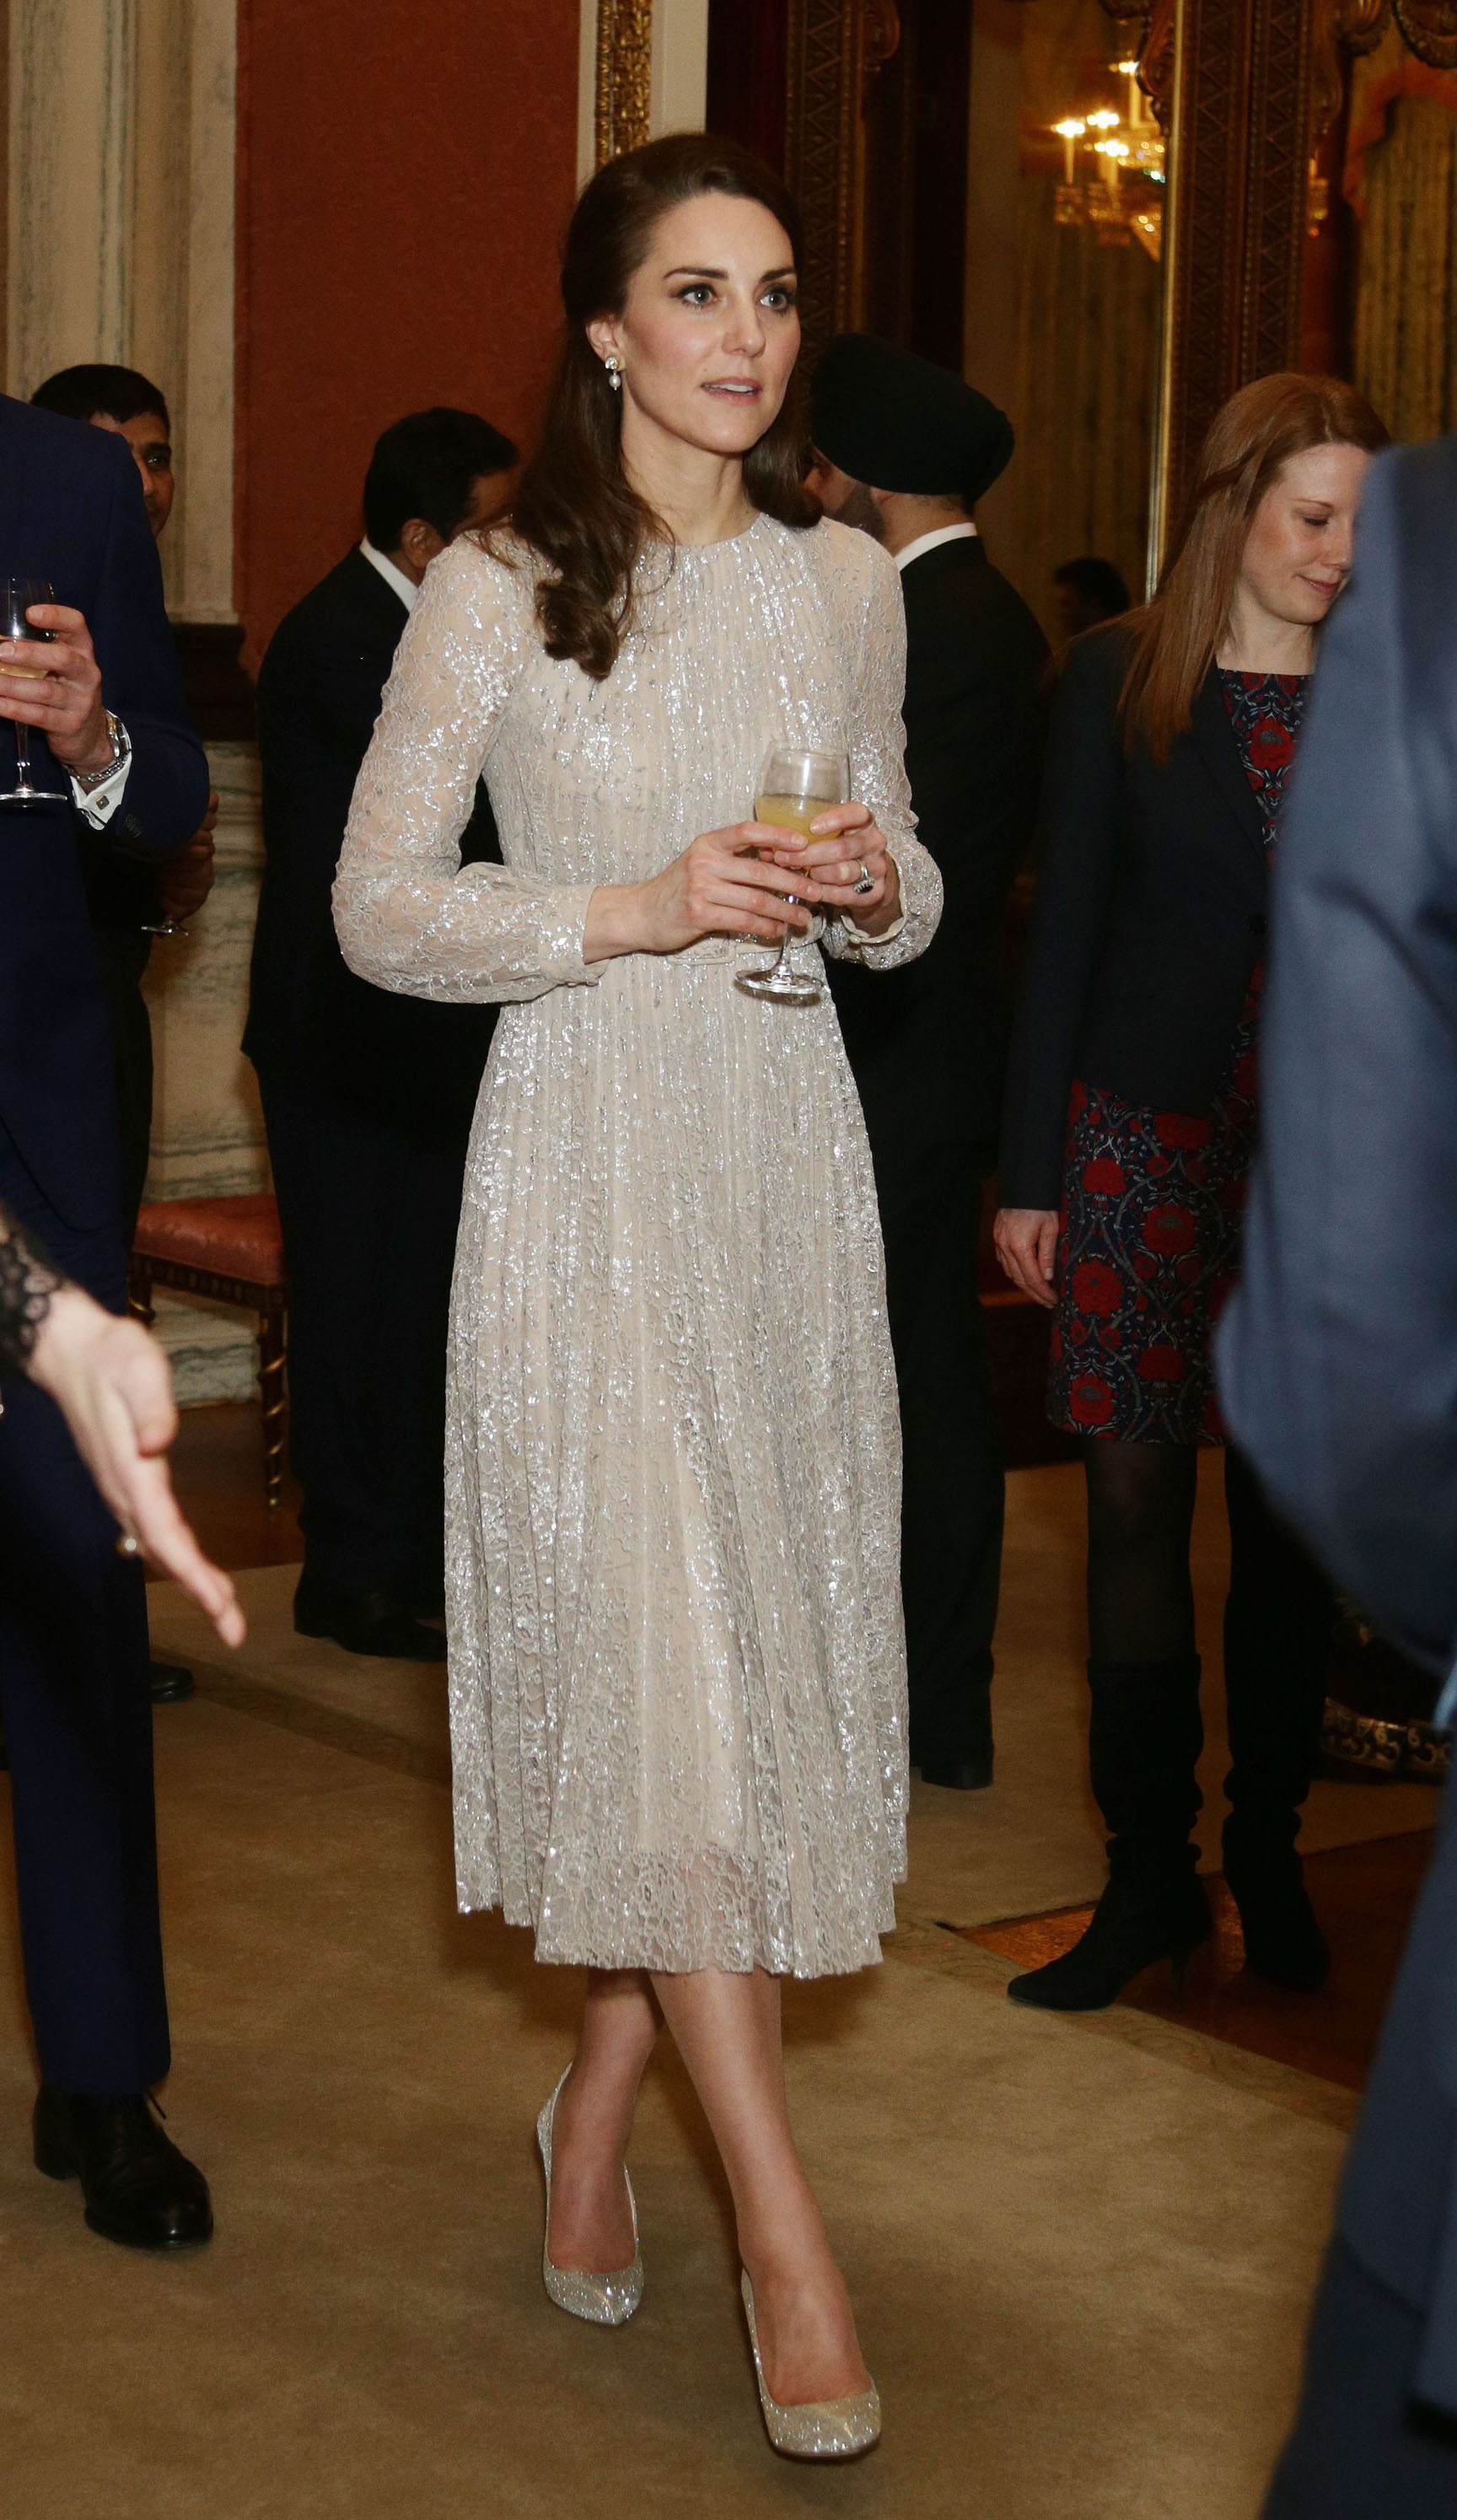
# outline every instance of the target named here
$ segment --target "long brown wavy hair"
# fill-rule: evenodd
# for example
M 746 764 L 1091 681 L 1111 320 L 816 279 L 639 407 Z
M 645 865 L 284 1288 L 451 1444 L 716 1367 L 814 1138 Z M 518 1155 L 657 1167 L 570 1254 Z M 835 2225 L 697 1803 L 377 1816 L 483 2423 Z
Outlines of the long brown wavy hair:
M 1167 761 L 1173 741 L 1189 728 L 1193 704 L 1227 628 L 1246 540 L 1259 504 L 1289 460 L 1322 444 L 1351 445 L 1373 452 L 1389 443 L 1389 432 L 1369 403 L 1350 385 L 1336 378 L 1286 372 L 1259 379 L 1237 391 L 1218 411 L 1206 436 L 1170 557 L 1153 600 L 1127 617 L 1134 647 L 1122 692 L 1121 710 L 1126 742 L 1141 742 L 1156 761 Z
M 547 565 L 538 575 L 536 609 L 548 654 L 575 660 L 595 680 L 608 675 L 630 625 L 635 566 L 646 541 L 667 538 L 664 526 L 625 478 L 620 456 L 621 402 L 586 334 L 589 322 L 623 313 L 632 279 L 646 257 L 655 226 L 665 212 L 703 194 L 715 192 L 761 202 L 784 228 L 798 264 L 803 244 L 797 207 L 787 189 L 767 165 L 735 143 L 696 132 L 663 137 L 607 162 L 585 187 L 570 223 L 560 280 L 567 328 L 538 441 L 524 469 L 507 524 Z M 744 488 L 753 506 L 796 529 L 817 523 L 820 510 L 804 486 L 805 439 L 793 384 L 779 415 L 743 460 Z M 507 557 L 498 534 L 489 546 Z

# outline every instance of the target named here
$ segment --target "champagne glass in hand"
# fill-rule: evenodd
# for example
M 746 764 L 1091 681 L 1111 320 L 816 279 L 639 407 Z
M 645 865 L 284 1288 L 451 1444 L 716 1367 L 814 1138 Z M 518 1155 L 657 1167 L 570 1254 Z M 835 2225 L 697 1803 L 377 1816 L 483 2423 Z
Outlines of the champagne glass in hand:
M 787 739 L 772 743 L 760 771 L 754 820 L 810 836 L 816 816 L 850 797 L 850 764 L 846 753 L 799 745 Z M 739 975 L 738 985 L 750 994 L 796 1004 L 812 1003 L 822 994 L 822 983 L 812 973 L 795 969 L 791 957 L 791 931 L 786 927 L 776 963 Z
M 29 608 L 54 603 L 53 587 L 43 580 L 13 576 L 0 578 L 0 636 L 11 642 L 45 643 L 54 635 L 30 623 L 27 616 Z M 56 806 L 61 801 L 54 792 L 35 788 L 31 780 L 28 728 L 16 721 L 17 785 L 10 790 L 0 790 L 0 808 L 22 809 Z M 34 669 L 11 662 L 0 669 L 16 679 L 45 680 L 45 668 L 38 663 Z M 0 698 L 0 715 L 4 714 L 4 701 Z

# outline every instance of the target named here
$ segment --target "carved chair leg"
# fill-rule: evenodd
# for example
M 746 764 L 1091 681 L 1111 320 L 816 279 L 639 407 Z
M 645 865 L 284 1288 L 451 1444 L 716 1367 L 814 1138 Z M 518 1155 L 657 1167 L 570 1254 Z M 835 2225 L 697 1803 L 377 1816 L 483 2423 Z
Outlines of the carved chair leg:
M 155 1320 L 152 1270 L 146 1262 L 133 1259 L 130 1265 L 128 1286 L 128 1311 L 132 1318 L 151 1328 Z
M 268 1508 L 278 1508 L 281 1498 L 287 1406 L 285 1387 L 286 1341 L 284 1312 L 270 1309 L 259 1313 L 259 1381 L 262 1404 L 265 1489 Z

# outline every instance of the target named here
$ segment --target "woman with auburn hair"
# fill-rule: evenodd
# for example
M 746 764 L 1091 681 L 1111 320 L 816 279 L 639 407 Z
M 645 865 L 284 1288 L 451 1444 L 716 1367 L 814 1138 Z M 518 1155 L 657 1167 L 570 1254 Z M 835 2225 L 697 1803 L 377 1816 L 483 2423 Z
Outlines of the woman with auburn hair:
M 1269 878 L 1281 797 L 1295 753 L 1320 628 L 1347 579 L 1361 481 L 1387 431 L 1366 401 L 1339 380 L 1283 373 L 1250 383 L 1223 406 L 1207 435 L 1181 527 L 1156 596 L 1139 613 L 1088 633 L 1071 649 L 1055 704 L 1043 798 L 1038 897 L 1009 1072 L 995 1247 L 1011 1282 L 1053 1312 L 1048 1416 L 1082 1440 L 1086 1479 L 1091 1784 L 1109 1830 L 1110 1878 L 1087 1929 L 1070 1953 L 1011 1982 L 1017 2001 L 1063 2010 L 1100 2007 L 1154 1959 L 1182 1963 L 1213 1927 L 1192 1840 L 1203 1737 L 1189 1556 L 1199 1447 L 1225 1443 L 1210 1365 L 1211 1330 L 1233 1281 L 1257 1116 L 1255 1053 Z M 1268 1511 L 1247 1462 L 1226 1447 L 1224 1482 L 1232 1551 L 1223 1655 L 1230 1751 L 1222 1861 L 1243 1927 L 1247 1966 L 1280 1986 L 1309 1991 L 1324 1981 L 1330 1957 L 1304 1888 L 1296 1841 L 1318 1744 L 1332 1598 L 1324 1578 Z
M 458 540 L 428 570 L 357 788 L 334 897 L 338 931 L 356 972 L 422 997 L 504 1003 L 472 1139 L 455 1282 L 449 1393 L 447 1567 L 459 1900 L 535 1928 L 537 1958 L 590 1971 L 578 2048 L 538 2122 L 548 2190 L 543 2277 L 559 2308 L 605 2325 L 632 2316 L 644 2281 L 626 2156 L 639 2083 L 665 2017 L 695 2084 L 730 2182 L 764 2417 L 775 2449 L 805 2457 L 850 2456 L 878 2438 L 880 2417 L 847 2295 L 789 2128 L 780 2050 L 780 1980 L 857 1969 L 879 1958 L 905 1855 L 905 1676 L 899 1591 L 899 1440 L 873 1177 L 863 1123 L 828 996 L 789 1005 L 741 988 L 788 935 L 797 996 L 813 995 L 822 948 L 884 968 L 921 952 L 940 916 L 940 877 L 912 835 L 900 717 L 905 637 L 895 565 L 868 537 L 825 521 L 801 486 L 801 444 L 787 398 L 798 350 L 796 210 L 777 178 L 730 143 L 682 134 L 621 157 L 591 180 L 571 220 L 562 282 L 568 335 L 541 438 L 507 529 Z M 760 763 L 774 742 L 844 756 L 850 777 L 803 836 L 752 817 Z M 484 771 L 506 864 L 460 867 L 457 842 Z

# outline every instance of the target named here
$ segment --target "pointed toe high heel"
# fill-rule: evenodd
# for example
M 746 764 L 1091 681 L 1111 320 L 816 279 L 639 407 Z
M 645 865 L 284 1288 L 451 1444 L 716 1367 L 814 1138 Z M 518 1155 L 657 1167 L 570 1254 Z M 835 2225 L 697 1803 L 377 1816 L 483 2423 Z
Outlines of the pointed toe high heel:
M 741 2289 L 765 2426 L 772 2446 L 780 2455 L 802 2459 L 849 2459 L 869 2451 L 880 2439 L 882 2424 L 880 2397 L 873 2381 L 866 2390 L 836 2400 L 790 2406 L 779 2406 L 768 2389 L 759 2347 L 752 2285 L 746 2270 L 741 2272 Z
M 543 2281 L 549 2297 L 561 2311 L 592 2323 L 612 2326 L 624 2324 L 639 2307 L 643 2289 L 643 2272 L 635 2197 L 629 2173 L 624 2169 L 633 2227 L 634 2256 L 629 2266 L 605 2272 L 558 2268 L 551 2261 L 549 2246 L 554 2107 L 571 2067 L 567 2068 L 538 2117 L 536 2131 L 546 2181 L 546 2207 L 543 2247 Z

